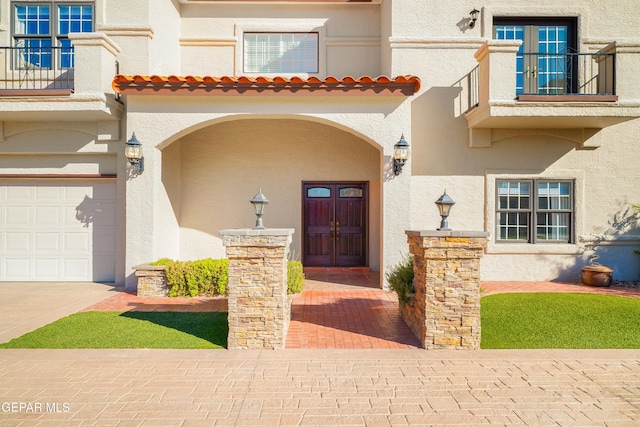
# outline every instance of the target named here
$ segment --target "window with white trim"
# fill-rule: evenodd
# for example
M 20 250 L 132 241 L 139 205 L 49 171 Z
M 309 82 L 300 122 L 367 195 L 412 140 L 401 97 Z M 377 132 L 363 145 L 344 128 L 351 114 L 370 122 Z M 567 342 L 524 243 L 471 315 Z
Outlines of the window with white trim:
M 244 44 L 243 71 L 247 73 L 318 73 L 318 33 L 314 32 L 310 33 L 293 32 L 281 33 L 245 32 L 244 37 Z
M 20 49 L 21 62 L 25 62 L 34 67 L 65 69 L 74 67 L 73 47 L 71 42 L 68 38 L 68 33 L 83 32 L 92 32 L 94 27 L 94 7 L 92 3 L 51 2 L 27 3 L 13 3 L 12 28 L 14 45 Z
M 573 217 L 574 211 L 573 180 L 550 180 L 546 179 L 518 180 L 508 180 L 496 180 L 497 202 L 496 213 L 497 241 L 502 242 L 534 243 L 573 243 Z

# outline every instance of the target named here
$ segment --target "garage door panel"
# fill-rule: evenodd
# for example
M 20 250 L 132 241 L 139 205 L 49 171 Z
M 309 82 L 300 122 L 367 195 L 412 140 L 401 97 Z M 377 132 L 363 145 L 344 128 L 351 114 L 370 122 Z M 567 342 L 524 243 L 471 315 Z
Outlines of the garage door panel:
M 115 280 L 115 237 L 116 187 L 114 181 L 80 181 L 76 179 L 69 180 L 15 181 L 4 180 L 0 182 L 0 280 L 87 281 L 93 280 L 110 281 Z
M 54 232 L 50 233 L 44 232 L 34 232 L 35 240 L 35 250 L 37 253 L 46 252 L 57 252 L 61 251 L 61 242 L 60 233 Z
M 4 193 L 6 201 L 21 201 L 30 200 L 34 198 L 34 189 L 31 187 L 25 187 L 23 188 L 21 187 L 9 186 Z
M 62 225 L 62 221 L 61 208 L 57 206 L 43 206 L 35 208 L 35 220 L 34 227 L 39 228 L 46 228 L 52 226 L 56 226 L 58 227 Z
M 5 270 L 4 268 L 5 276 L 5 280 L 13 280 L 18 281 L 31 280 L 31 258 L 9 258 L 5 260 Z
M 46 201 L 46 200 L 53 201 L 59 201 L 65 197 L 63 193 L 64 189 L 60 187 L 56 186 L 50 186 L 44 185 L 42 186 L 35 187 L 35 200 Z
M 61 275 L 60 266 L 60 262 L 58 258 L 37 258 L 33 260 L 34 269 L 33 267 L 34 272 L 33 277 L 34 280 L 57 280 Z
M 101 202 L 96 208 L 94 215 L 93 222 L 95 227 L 108 227 L 113 228 L 115 225 L 115 215 L 112 213 L 115 212 L 115 203 Z
M 94 254 L 112 254 L 115 246 L 115 234 L 107 229 L 102 230 L 95 230 L 93 237 L 93 244 Z
M 82 186 L 70 186 L 63 189 L 64 191 L 64 198 L 68 200 L 75 200 L 80 201 L 84 200 L 85 196 L 89 198 L 93 198 L 94 189 Z
M 32 248 L 31 245 L 31 233 L 27 232 L 5 232 L 5 251 L 9 252 L 19 253 L 30 252 Z
M 64 233 L 64 245 L 63 250 L 68 253 L 71 252 L 76 252 L 87 253 L 91 248 L 90 236 L 86 233 Z
M 5 210 L 5 220 L 3 225 L 9 228 L 19 226 L 27 226 L 31 225 L 32 209 L 26 206 L 7 206 Z
M 64 274 L 67 278 L 67 280 L 86 280 L 84 278 L 91 274 L 91 265 L 90 260 L 81 258 L 77 259 L 71 258 L 67 258 L 63 260 L 64 270 Z
M 94 187 L 92 197 L 96 200 L 111 201 L 115 200 L 116 196 L 116 186 L 102 186 L 100 187 Z

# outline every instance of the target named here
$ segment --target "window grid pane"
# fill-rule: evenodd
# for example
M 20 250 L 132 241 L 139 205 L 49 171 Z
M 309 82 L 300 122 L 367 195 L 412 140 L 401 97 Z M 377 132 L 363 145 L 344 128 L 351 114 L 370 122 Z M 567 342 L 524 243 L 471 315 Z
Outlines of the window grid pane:
M 74 51 L 71 41 L 65 36 L 72 32 L 93 32 L 93 4 L 85 4 L 58 2 L 50 2 L 50 5 L 18 3 L 14 5 L 14 42 L 16 47 L 22 47 L 17 54 L 19 67 L 25 69 L 30 68 L 69 69 L 74 67 Z M 51 4 L 55 4 L 56 12 L 51 15 Z
M 318 72 L 318 33 L 244 33 L 244 72 L 287 73 L 294 73 L 298 72 L 313 73 Z
M 567 43 L 568 28 L 565 26 L 542 26 L 538 28 L 538 48 L 539 52 L 538 63 L 538 88 L 540 94 L 561 94 L 566 93 L 565 88 L 567 84 L 567 59 L 566 55 L 568 42 Z
M 65 35 L 71 32 L 91 32 L 93 27 L 92 6 L 88 5 L 66 5 L 62 6 L 58 6 L 58 34 Z
M 22 47 L 16 53 L 18 57 L 17 62 L 19 69 L 25 70 L 41 68 L 50 69 L 52 65 L 52 58 L 51 39 L 28 38 L 26 39 L 18 39 L 17 42 L 18 47 Z
M 571 187 L 569 182 L 540 182 L 538 185 L 538 210 L 559 210 L 570 211 L 572 203 L 571 200 Z
M 529 241 L 529 213 L 510 213 L 500 212 L 498 215 L 498 230 L 499 240 Z
M 50 13 L 49 6 L 43 5 L 15 5 L 15 14 L 14 33 L 17 35 L 46 35 L 50 34 Z
M 530 182 L 512 181 L 501 181 L 498 187 L 499 209 L 518 210 L 530 210 Z
M 531 181 L 497 181 L 498 197 L 497 233 L 500 240 L 527 242 L 530 240 L 530 222 L 531 214 L 530 210 L 531 206 Z
M 496 37 L 497 40 L 524 40 L 524 26 L 508 25 L 499 25 L 495 27 Z M 516 94 L 522 94 L 524 90 L 524 43 L 520 45 L 520 46 L 516 54 Z
M 552 241 L 568 243 L 570 234 L 569 231 L 570 213 L 537 213 L 537 239 L 543 241 Z

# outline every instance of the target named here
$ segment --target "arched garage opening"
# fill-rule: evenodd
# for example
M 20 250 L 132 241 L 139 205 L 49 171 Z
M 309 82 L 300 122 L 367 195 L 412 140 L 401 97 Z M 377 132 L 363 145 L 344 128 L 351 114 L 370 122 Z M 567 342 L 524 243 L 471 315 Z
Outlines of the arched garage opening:
M 309 242 L 308 230 L 303 226 L 306 193 L 304 187 L 308 183 L 333 185 L 350 184 L 343 194 L 353 195 L 356 188 L 364 188 L 366 196 L 366 254 L 362 263 L 374 271 L 380 271 L 381 189 L 381 150 L 362 138 L 330 125 L 314 121 L 289 118 L 244 118 L 216 123 L 183 136 L 162 149 L 162 181 L 175 216 L 177 227 L 175 231 L 180 259 L 217 258 L 225 255 L 218 230 L 232 228 L 251 228 L 255 223 L 255 216 L 249 201 L 260 188 L 270 201 L 264 219 L 267 228 L 295 228 L 292 250 L 295 257 L 304 261 L 305 242 Z M 176 253 L 175 247 L 168 252 Z

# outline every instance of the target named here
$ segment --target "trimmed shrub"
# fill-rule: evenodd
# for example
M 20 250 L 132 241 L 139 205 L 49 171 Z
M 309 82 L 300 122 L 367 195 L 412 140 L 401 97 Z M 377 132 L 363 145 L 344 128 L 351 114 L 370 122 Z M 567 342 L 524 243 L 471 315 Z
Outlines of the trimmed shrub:
M 186 297 L 203 296 L 225 295 L 228 282 L 228 259 L 213 259 L 209 258 L 195 261 L 175 261 L 167 258 L 163 258 L 151 264 L 165 266 L 165 272 L 168 284 L 170 288 L 169 293 L 169 297 L 188 296 Z
M 413 281 L 414 277 L 413 264 L 413 257 L 407 254 L 402 261 L 393 267 L 391 269 L 386 275 L 387 280 L 391 288 L 398 296 L 399 303 L 404 306 L 409 302 L 409 295 L 415 292 Z
M 177 261 L 167 258 L 161 258 L 150 265 L 164 265 L 166 278 L 170 289 L 169 296 L 174 297 L 187 296 L 185 297 L 205 296 L 226 295 L 228 283 L 228 259 L 213 259 L 209 258 L 195 261 Z M 301 292 L 304 282 L 303 265 L 298 261 L 289 261 L 287 267 L 287 277 L 288 293 L 293 294 Z
M 288 294 L 296 294 L 301 292 L 303 288 L 304 283 L 304 279 L 303 266 L 301 261 L 288 261 L 287 270 L 287 276 Z

